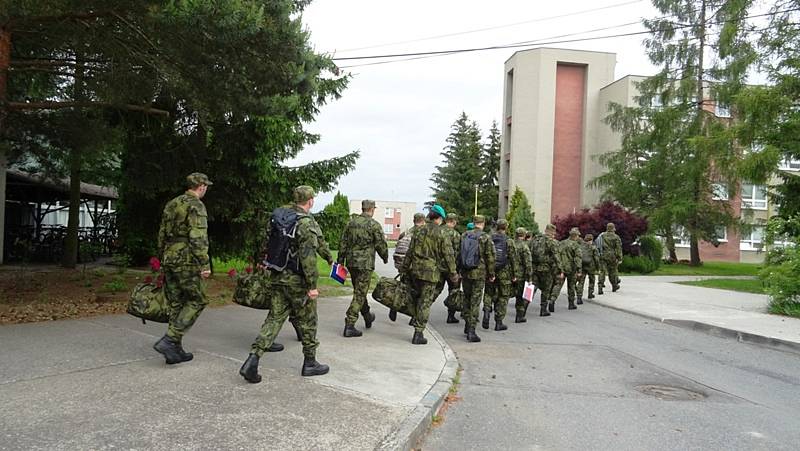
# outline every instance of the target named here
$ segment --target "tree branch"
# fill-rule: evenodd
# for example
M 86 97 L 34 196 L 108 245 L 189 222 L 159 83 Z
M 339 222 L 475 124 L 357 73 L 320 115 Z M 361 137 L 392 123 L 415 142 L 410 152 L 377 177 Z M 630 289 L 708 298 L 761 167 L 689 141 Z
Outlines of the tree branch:
M 158 109 L 147 106 L 134 105 L 130 104 L 115 104 L 108 102 L 75 101 L 59 102 L 53 102 L 8 102 L 6 105 L 9 110 L 21 111 L 26 110 L 51 110 L 71 108 L 109 108 L 158 115 L 169 116 L 169 111 Z

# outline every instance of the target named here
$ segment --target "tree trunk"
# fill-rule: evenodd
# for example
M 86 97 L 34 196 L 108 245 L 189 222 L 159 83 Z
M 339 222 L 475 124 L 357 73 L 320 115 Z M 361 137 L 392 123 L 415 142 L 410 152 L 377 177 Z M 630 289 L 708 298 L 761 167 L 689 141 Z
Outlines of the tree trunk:
M 706 0 L 701 0 L 700 21 L 699 23 L 700 31 L 698 47 L 697 76 L 697 83 L 696 106 L 698 118 L 700 125 L 701 133 L 705 133 L 705 118 L 703 106 L 704 104 L 704 50 L 706 39 L 706 31 L 707 25 L 706 20 L 707 4 Z M 699 249 L 699 241 L 695 232 L 690 229 L 690 266 L 697 266 L 701 265 Z M 702 181 L 698 178 L 707 176 L 707 174 L 699 174 L 694 181 L 694 201 L 696 206 L 700 204 L 703 194 L 701 191 Z M 697 209 L 693 214 L 696 216 L 702 214 L 701 210 Z M 695 158 L 703 158 L 699 156 L 699 150 L 695 149 Z M 692 220 L 689 222 L 697 222 Z
M 5 119 L 7 114 L 6 104 L 7 98 L 7 83 L 8 71 L 10 63 L 11 37 L 11 31 L 5 27 L 0 27 L 0 137 L 4 132 Z M 7 151 L 4 145 L 0 144 L 0 264 L 3 264 L 5 228 L 5 209 L 6 187 Z
M 81 171 L 82 161 L 80 149 L 72 149 L 70 152 L 70 189 L 68 223 L 62 265 L 67 268 L 75 268 L 77 263 L 79 246 L 78 233 L 80 216 L 80 204 L 81 194 L 80 189 Z
M 672 235 L 671 230 L 665 237 L 665 241 L 669 256 L 668 258 L 670 262 L 674 263 L 678 262 L 674 238 Z
M 699 241 L 695 234 L 690 234 L 690 266 L 700 266 L 702 262 L 701 262 L 699 250 Z

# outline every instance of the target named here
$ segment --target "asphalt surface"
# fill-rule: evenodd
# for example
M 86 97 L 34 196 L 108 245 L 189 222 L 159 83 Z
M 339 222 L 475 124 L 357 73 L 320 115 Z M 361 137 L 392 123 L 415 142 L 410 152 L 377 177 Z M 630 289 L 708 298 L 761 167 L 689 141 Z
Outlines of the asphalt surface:
M 509 331 L 478 330 L 482 343 L 466 343 L 462 332 L 463 324 L 445 324 L 446 310 L 440 301 L 432 307 L 431 323 L 456 352 L 463 370 L 457 401 L 448 407 L 441 424 L 434 427 L 418 446 L 425 450 L 547 449 L 560 450 L 665 450 L 686 449 L 709 450 L 796 450 L 800 441 L 800 358 L 795 354 L 778 351 L 660 323 L 597 305 L 585 305 L 576 311 L 568 311 L 563 293 L 552 316 L 540 319 L 532 306 L 527 324 L 513 324 L 513 305 L 509 305 Z

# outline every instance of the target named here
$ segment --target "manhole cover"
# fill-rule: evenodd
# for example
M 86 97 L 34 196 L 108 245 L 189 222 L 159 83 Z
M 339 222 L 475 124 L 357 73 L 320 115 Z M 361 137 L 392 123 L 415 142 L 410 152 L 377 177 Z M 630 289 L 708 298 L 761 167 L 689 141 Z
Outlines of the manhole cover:
M 706 394 L 679 387 L 677 387 L 662 385 L 654 385 L 648 384 L 635 387 L 636 390 L 644 394 L 652 396 L 662 400 L 686 400 L 684 401 L 700 400 L 706 398 Z

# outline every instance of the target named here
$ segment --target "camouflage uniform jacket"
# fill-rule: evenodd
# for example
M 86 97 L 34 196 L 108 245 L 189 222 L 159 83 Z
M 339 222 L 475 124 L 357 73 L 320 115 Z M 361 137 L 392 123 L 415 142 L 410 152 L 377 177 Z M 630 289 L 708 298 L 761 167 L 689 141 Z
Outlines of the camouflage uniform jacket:
M 349 268 L 372 271 L 375 266 L 375 252 L 384 261 L 388 260 L 388 249 L 383 230 L 380 224 L 370 216 L 362 214 L 353 217 L 346 226 L 340 241 L 340 249 L 337 261 Z
M 582 258 L 582 269 L 588 274 L 596 274 L 600 267 L 600 259 L 599 252 L 593 242 L 584 242 L 581 244 Z
M 561 261 L 562 272 L 571 274 L 580 272 L 582 268 L 582 256 L 580 244 L 578 241 L 568 238 L 563 240 L 559 244 L 559 254 Z
M 541 234 L 530 241 L 531 251 L 531 255 L 535 252 L 534 247 L 538 247 L 538 251 L 542 256 L 542 260 L 531 264 L 534 271 L 543 271 L 562 272 L 561 267 L 561 260 L 559 257 L 558 242 L 544 234 Z
M 513 239 L 503 234 L 506 238 L 506 241 L 508 252 L 506 265 L 502 268 L 497 270 L 496 276 L 499 282 L 504 283 L 512 283 L 512 280 L 515 279 L 519 271 L 518 267 L 521 265 L 519 257 L 516 251 L 516 247 Z M 499 232 L 495 232 L 495 234 L 499 234 Z
M 603 251 L 601 257 L 602 260 L 606 262 L 622 262 L 622 245 L 620 237 L 614 232 L 607 231 L 600 234 L 603 242 Z
M 514 243 L 519 262 L 518 269 L 516 276 L 518 281 L 530 280 L 532 272 L 532 265 L 531 252 L 527 242 L 521 239 L 517 238 Z
M 459 255 L 460 254 L 461 236 L 455 228 L 451 228 L 446 225 L 442 225 L 443 232 L 449 243 L 453 244 L 452 245 L 455 260 L 458 261 Z M 447 272 L 447 269 L 443 262 L 440 262 L 440 268 L 442 272 Z
M 473 280 L 488 279 L 495 277 L 495 252 L 493 243 L 489 234 L 477 229 L 465 233 L 464 235 L 478 233 L 480 233 L 478 240 L 479 244 L 480 260 L 478 267 L 470 270 L 462 269 L 462 276 L 467 279 Z
M 283 206 L 294 210 L 297 214 L 297 227 L 294 238 L 290 244 L 290 251 L 298 257 L 301 275 L 289 270 L 279 271 L 271 271 L 270 282 L 276 284 L 297 287 L 301 287 L 307 290 L 316 289 L 319 276 L 317 266 L 317 253 L 320 249 L 320 243 L 322 239 L 322 232 L 320 226 L 312 216 L 296 205 Z
M 433 222 L 430 222 L 413 234 L 408 251 L 400 269 L 400 274 L 409 275 L 415 279 L 433 283 L 437 283 L 441 280 L 442 272 L 449 275 L 456 274 L 456 264 L 451 243 L 444 234 L 441 226 Z M 443 267 L 447 270 L 439 269 Z
M 187 192 L 169 201 L 164 208 L 158 236 L 159 255 L 163 265 L 170 269 L 193 270 L 203 271 L 210 269 L 210 262 L 208 253 L 209 243 L 207 229 L 207 210 L 203 203 L 193 192 Z
M 404 238 L 407 234 L 411 234 L 413 236 L 416 232 L 426 226 L 422 225 L 423 226 L 414 225 L 412 226 L 412 227 L 405 231 L 400 233 L 399 237 L 398 235 L 398 240 L 400 240 Z

